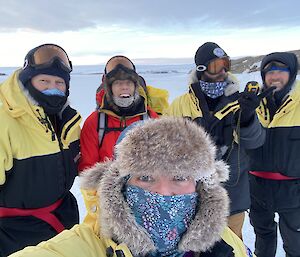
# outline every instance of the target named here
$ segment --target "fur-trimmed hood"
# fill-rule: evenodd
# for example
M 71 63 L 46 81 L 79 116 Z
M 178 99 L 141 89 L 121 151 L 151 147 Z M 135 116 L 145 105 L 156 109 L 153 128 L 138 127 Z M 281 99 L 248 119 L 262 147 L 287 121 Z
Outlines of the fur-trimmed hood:
M 96 189 L 99 197 L 99 223 L 101 236 L 111 238 L 119 243 L 125 243 L 129 248 L 134 256 L 143 255 L 155 250 L 154 244 L 146 230 L 136 222 L 131 210 L 124 198 L 122 191 L 128 175 L 163 174 L 190 176 L 197 181 L 197 192 L 199 196 L 198 208 L 195 217 L 179 243 L 179 250 L 185 251 L 203 252 L 210 248 L 218 240 L 227 223 L 229 203 L 227 193 L 219 183 L 228 180 L 228 166 L 222 161 L 216 161 L 216 148 L 204 130 L 193 122 L 184 118 L 164 117 L 160 119 L 148 120 L 132 128 L 125 137 L 116 147 L 116 160 L 96 164 L 93 168 L 84 171 L 81 175 L 82 189 Z
M 229 96 L 237 92 L 239 92 L 239 88 L 240 86 L 238 81 L 234 75 L 232 73 L 228 72 L 228 79 L 227 77 L 228 84 L 226 88 L 225 89 L 224 94 L 225 96 Z M 188 84 L 189 86 L 194 83 L 198 82 L 199 80 L 197 77 L 196 68 L 192 70 L 189 76 Z

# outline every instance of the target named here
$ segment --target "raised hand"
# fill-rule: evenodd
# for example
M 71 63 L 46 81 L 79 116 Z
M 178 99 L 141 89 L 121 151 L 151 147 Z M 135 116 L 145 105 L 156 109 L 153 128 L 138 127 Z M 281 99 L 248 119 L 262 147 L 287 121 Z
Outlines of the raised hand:
M 246 126 L 253 120 L 255 113 L 256 108 L 259 106 L 261 100 L 273 92 L 273 90 L 277 87 L 271 86 L 273 87 L 268 88 L 261 93 L 262 94 L 257 95 L 256 92 L 251 91 L 247 91 L 240 93 L 240 97 L 238 100 L 240 107 L 241 114 L 240 115 L 240 122 L 241 126 Z

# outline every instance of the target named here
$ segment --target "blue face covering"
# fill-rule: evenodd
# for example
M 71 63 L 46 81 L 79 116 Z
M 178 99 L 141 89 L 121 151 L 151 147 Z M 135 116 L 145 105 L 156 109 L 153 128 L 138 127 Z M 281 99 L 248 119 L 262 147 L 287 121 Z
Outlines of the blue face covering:
M 65 93 L 62 91 L 56 88 L 52 88 L 54 89 L 48 89 L 41 91 L 44 95 L 48 95 L 49 96 L 53 95 L 60 96 L 65 96 Z
M 216 98 L 222 96 L 224 93 L 224 91 L 227 86 L 227 81 L 219 82 L 206 82 L 201 80 L 200 79 L 199 84 L 202 90 L 208 97 L 212 98 Z
M 157 249 L 157 253 L 153 253 L 149 256 L 165 256 L 174 257 L 183 256 L 184 253 L 179 253 L 177 247 L 182 235 L 187 229 L 195 215 L 198 197 L 197 193 L 178 195 L 170 196 L 166 196 L 151 192 L 135 186 L 127 185 L 124 191 L 124 196 L 129 206 L 132 210 L 136 220 L 139 225 L 146 229 L 154 242 Z

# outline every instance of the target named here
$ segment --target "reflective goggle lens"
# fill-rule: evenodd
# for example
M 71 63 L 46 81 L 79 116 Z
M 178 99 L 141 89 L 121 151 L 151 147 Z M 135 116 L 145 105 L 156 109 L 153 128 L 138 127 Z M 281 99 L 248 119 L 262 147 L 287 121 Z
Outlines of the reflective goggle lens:
M 230 69 L 231 63 L 229 58 L 227 57 L 223 57 L 225 58 L 218 58 L 209 62 L 208 66 L 206 71 L 211 74 L 217 74 L 223 70 L 224 68 L 227 71 L 231 70 Z
M 126 58 L 121 56 L 117 56 L 119 57 L 114 57 L 107 62 L 105 69 L 106 73 L 108 73 L 112 71 L 112 70 L 116 68 L 116 66 L 120 64 L 129 69 L 135 71 L 135 67 L 134 66 L 129 59 Z
M 63 49 L 58 46 L 50 44 L 48 45 L 43 45 L 36 49 L 34 53 L 33 52 L 32 61 L 34 63 L 30 64 L 35 67 L 40 67 L 42 68 L 51 66 L 52 63 L 58 58 L 60 62 L 66 70 L 66 71 L 71 72 L 72 70 L 72 66 L 70 61 L 66 53 Z

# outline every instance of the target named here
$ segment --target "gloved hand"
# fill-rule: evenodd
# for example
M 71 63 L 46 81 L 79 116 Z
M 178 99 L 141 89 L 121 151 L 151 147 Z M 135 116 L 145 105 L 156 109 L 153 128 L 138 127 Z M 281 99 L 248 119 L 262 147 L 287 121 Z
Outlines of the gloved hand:
M 260 98 L 255 93 L 251 92 L 242 92 L 238 101 L 240 105 L 241 116 L 240 117 L 240 125 L 242 126 L 246 126 L 253 120 L 255 113 L 256 108 L 259 106 L 260 102 Z
M 270 87 L 258 95 L 256 93 L 252 92 L 242 92 L 238 101 L 240 105 L 241 116 L 240 119 L 240 125 L 243 126 L 247 126 L 254 118 L 256 108 L 259 106 L 261 100 L 272 92 L 275 88 L 276 87 Z M 238 117 L 239 116 L 235 117 L 238 118 Z

